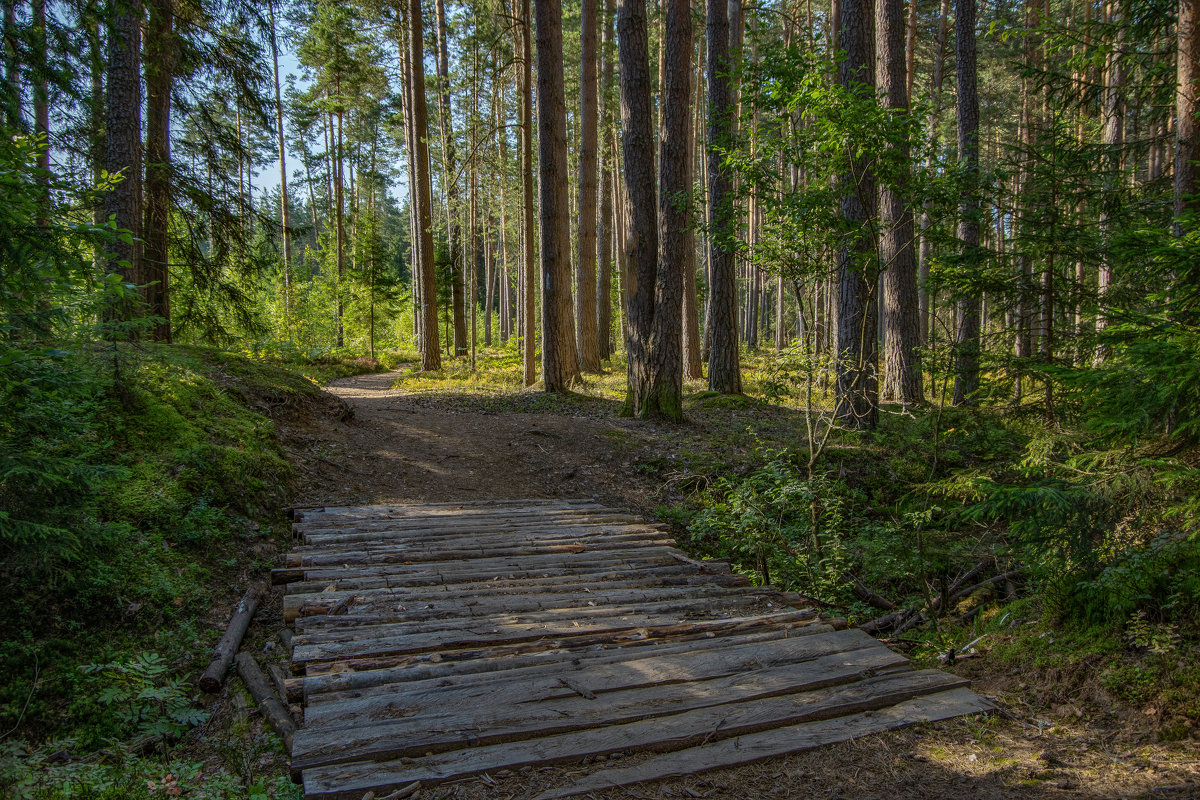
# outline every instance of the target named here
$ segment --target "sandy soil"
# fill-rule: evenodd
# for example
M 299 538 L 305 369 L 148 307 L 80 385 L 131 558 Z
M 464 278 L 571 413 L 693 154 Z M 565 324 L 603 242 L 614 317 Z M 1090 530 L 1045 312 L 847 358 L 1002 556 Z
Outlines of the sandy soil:
M 995 699 L 1001 710 L 987 719 L 958 720 L 872 736 L 815 751 L 738 768 L 590 795 L 596 798 L 855 798 L 866 800 L 1036 798 L 1200 798 L 1200 741 L 1156 742 L 1152 727 L 1123 711 L 1057 692 L 1054 677 L 995 671 L 983 655 L 958 667 L 971 677 L 976 690 Z M 450 397 L 405 394 L 391 389 L 397 374 L 371 374 L 334 381 L 327 389 L 354 410 L 349 421 L 327 420 L 282 431 L 302 479 L 298 505 L 533 497 L 593 497 L 607 504 L 647 513 L 674 493 L 659 470 L 653 473 L 638 468 L 649 458 L 668 465 L 702 444 L 707 431 L 703 422 L 678 427 L 649 425 L 608 415 L 494 411 Z M 531 768 L 422 790 L 421 797 L 469 800 L 525 798 L 610 762 L 568 767 Z M 636 763 L 638 755 L 622 757 L 622 765 Z

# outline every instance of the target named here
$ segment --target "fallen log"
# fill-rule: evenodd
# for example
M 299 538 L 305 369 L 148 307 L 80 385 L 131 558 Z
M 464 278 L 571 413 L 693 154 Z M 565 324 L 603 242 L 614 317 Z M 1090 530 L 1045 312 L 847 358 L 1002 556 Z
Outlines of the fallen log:
M 878 609 L 885 611 L 894 611 L 898 606 L 893 602 L 888 600 L 872 590 L 868 587 L 857 577 L 853 575 L 851 590 L 854 595 L 861 600 Z
M 199 689 L 211 693 L 218 691 L 226 673 L 238 649 L 262 596 L 262 588 L 256 585 L 248 589 L 240 602 L 224 633 L 213 652 L 212 660 L 198 681 Z
M 246 652 L 237 653 L 236 662 L 239 675 L 266 718 L 282 739 L 287 750 L 290 754 L 296 727 L 287 708 L 274 692 L 252 656 Z

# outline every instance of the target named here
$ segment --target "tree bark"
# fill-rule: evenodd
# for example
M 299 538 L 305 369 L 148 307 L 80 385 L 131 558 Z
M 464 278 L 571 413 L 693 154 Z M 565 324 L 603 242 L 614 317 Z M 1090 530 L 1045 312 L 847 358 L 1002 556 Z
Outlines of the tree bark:
M 1200 71 L 1197 66 L 1200 55 L 1200 25 L 1198 19 L 1200 0 L 1179 0 L 1177 38 L 1176 122 L 1174 188 L 1175 235 L 1181 236 L 1183 232 L 1181 217 L 1187 212 L 1200 210 L 1200 200 L 1196 196 L 1197 186 L 1194 162 L 1198 155 L 1196 144 L 1197 97 L 1200 92 Z
M 432 191 L 427 137 L 428 125 L 423 56 L 423 22 L 421 14 L 420 0 L 409 0 L 409 65 L 411 77 L 411 112 L 413 132 L 415 170 L 413 177 L 416 190 L 420 263 L 421 305 L 422 369 L 426 371 L 438 370 L 441 366 L 438 331 L 436 296 L 436 282 L 432 233 Z
M 709 389 L 722 394 L 740 394 L 742 390 L 738 349 L 736 269 L 732 240 L 735 235 L 736 216 L 731 177 L 720 150 L 728 144 L 731 137 L 735 111 L 728 74 L 731 68 L 729 43 L 730 25 L 726 0 L 706 0 L 707 75 L 708 93 L 708 151 L 707 155 L 710 280 L 707 317 L 709 336 Z
M 568 186 L 565 95 L 563 83 L 561 0 L 537 0 L 534 4 L 537 22 L 537 68 L 539 176 L 541 211 L 542 317 L 542 361 L 545 391 L 550 392 L 565 392 L 580 382 L 580 374 L 576 349 L 571 292 L 570 217 Z
M 145 204 L 143 259 L 146 313 L 159 319 L 151 329 L 151 336 L 158 341 L 170 342 L 172 337 L 170 299 L 169 250 L 169 227 L 171 203 L 170 113 L 176 51 L 173 33 L 173 12 L 171 0 L 150 0 L 145 42 L 146 128 Z
M 840 177 L 841 215 L 849 229 L 838 255 L 837 355 L 836 416 L 848 426 L 868 429 L 876 427 L 878 417 L 877 336 L 877 303 L 872 290 L 877 284 L 870 223 L 874 216 L 875 182 L 864 157 L 854 157 L 848 171 Z M 871 0 L 841 0 L 839 48 L 846 54 L 839 67 L 839 82 L 848 89 L 866 96 L 873 93 L 874 75 L 874 15 Z
M 624 187 L 631 216 L 625 258 L 628 270 L 629 298 L 627 305 L 627 391 L 625 411 L 633 415 L 654 416 L 658 410 L 646 406 L 652 402 L 654 376 L 650 348 L 655 309 L 655 288 L 658 264 L 657 202 L 654 171 L 654 142 L 647 24 L 644 0 L 619 0 L 617 4 L 617 26 L 622 132 L 621 140 L 624 159 Z
M 1121 184 L 1122 162 L 1121 152 L 1125 139 L 1124 70 L 1123 53 L 1126 35 L 1126 24 L 1123 0 L 1106 0 L 1106 12 L 1110 26 L 1116 29 L 1113 50 L 1106 56 L 1105 83 L 1102 91 L 1103 105 L 1103 120 L 1102 141 L 1104 148 L 1106 178 L 1104 184 L 1106 199 L 1102 204 L 1100 220 L 1105 249 L 1105 253 L 1098 270 L 1098 310 L 1096 322 L 1097 333 L 1103 332 L 1109 323 L 1109 294 L 1113 276 L 1111 245 L 1112 224 L 1110 208 L 1116 200 L 1112 197 Z M 1096 349 L 1096 360 L 1101 363 L 1106 355 L 1102 346 Z
M 582 372 L 596 373 L 600 372 L 600 345 L 598 339 L 597 299 L 598 147 L 598 107 L 597 0 L 582 0 L 580 41 L 581 45 L 580 132 L 578 198 L 578 254 L 576 262 L 578 353 Z
M 534 244 L 536 233 L 533 197 L 533 139 L 532 18 L 530 0 L 519 0 L 522 4 L 521 46 L 522 142 L 522 171 L 524 215 L 522 289 L 521 295 L 523 327 L 524 381 L 526 387 L 536 382 L 535 345 L 534 323 L 536 274 L 534 255 Z
M 274 7 L 274 0 L 268 0 L 268 4 L 275 98 L 277 146 L 280 165 L 280 190 L 281 196 L 280 209 L 281 231 L 283 251 L 283 271 L 285 324 L 289 322 L 291 305 L 291 277 L 290 273 L 291 257 L 291 239 L 289 197 L 287 183 L 287 165 L 284 126 L 284 112 L 282 100 L 276 22 Z
M 693 208 L 693 217 L 685 234 L 687 260 L 684 265 L 684 290 L 682 330 L 683 367 L 685 379 L 696 380 L 703 378 L 702 353 L 702 342 L 700 333 L 696 254 L 695 213 Z M 704 72 L 701 64 L 692 72 L 695 76 L 694 116 L 689 141 L 689 171 L 694 173 L 699 155 L 703 152 L 702 133 L 703 96 Z M 689 194 L 695 190 L 695 174 L 689 174 Z M 696 50 L 702 56 L 703 42 Z
M 963 263 L 972 273 L 979 262 L 980 227 L 978 220 L 980 205 L 978 197 L 979 147 L 978 137 L 979 117 L 976 75 L 976 0 L 955 0 L 955 33 L 957 92 L 958 97 L 957 116 L 959 162 L 967 181 L 966 196 L 962 199 L 957 231 Z M 955 405 L 972 404 L 979 387 L 980 323 L 981 317 L 979 296 L 968 290 L 957 299 L 959 321 L 956 336 L 956 359 L 953 401 Z
M 898 144 L 894 163 L 902 165 L 894 186 L 881 186 L 880 206 L 881 255 L 883 271 L 885 347 L 883 397 L 907 403 L 920 403 L 924 399 L 917 349 L 920 344 L 920 314 L 913 243 L 914 218 L 905 196 L 909 181 L 908 170 L 910 153 L 906 142 Z M 889 107 L 898 114 L 906 116 L 908 112 L 908 93 L 903 0 L 878 0 L 876 25 L 880 89 Z
M 140 0 L 130 0 L 118 7 L 112 20 L 108 36 L 107 92 L 105 129 L 106 133 L 105 169 L 111 174 L 121 174 L 123 179 L 105 196 L 105 217 L 114 220 L 116 227 L 132 234 L 132 240 L 117 239 L 111 246 L 110 271 L 120 275 L 125 284 L 137 285 L 143 282 L 141 234 L 142 178 L 140 31 L 143 14 Z M 118 319 L 129 320 L 135 313 L 131 304 L 125 303 L 114 313 Z
M 932 151 L 938 140 L 938 126 L 942 105 L 942 91 L 948 27 L 950 0 L 941 0 L 931 86 L 932 109 L 928 129 L 928 148 Z M 922 212 L 920 222 L 921 237 L 918 255 L 918 295 L 920 326 L 920 343 L 929 347 L 931 327 L 930 300 L 928 287 L 932 246 L 927 233 L 932 223 L 930 211 L 927 206 Z

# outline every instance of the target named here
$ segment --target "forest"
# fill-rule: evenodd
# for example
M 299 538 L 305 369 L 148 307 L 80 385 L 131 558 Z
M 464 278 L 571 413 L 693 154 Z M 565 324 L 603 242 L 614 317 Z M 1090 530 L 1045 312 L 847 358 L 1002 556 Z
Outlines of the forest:
M 725 559 L 756 584 L 794 592 L 922 663 L 959 671 L 1008 710 L 981 723 L 956 722 L 915 766 L 916 786 L 885 785 L 879 797 L 921 797 L 920 782 L 970 771 L 980 797 L 1194 797 L 1200 794 L 1200 151 L 1198 0 L 201 0 L 3 0 L 0 168 L 0 574 L 9 598 L 0 626 L 0 794 L 17 798 L 298 798 L 282 744 L 242 693 L 202 694 L 194 684 L 243 589 L 265 578 L 291 544 L 287 509 L 318 504 L 537 497 L 596 497 L 667 524 L 690 557 Z M 261 658 L 278 656 L 279 598 L 266 601 L 247 638 Z M 390 412 L 362 398 L 382 390 L 397 399 Z

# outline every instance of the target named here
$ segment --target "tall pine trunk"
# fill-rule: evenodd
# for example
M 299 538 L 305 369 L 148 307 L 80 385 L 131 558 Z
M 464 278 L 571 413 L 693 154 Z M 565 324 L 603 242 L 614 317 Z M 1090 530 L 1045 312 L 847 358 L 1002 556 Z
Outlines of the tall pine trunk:
M 283 255 L 283 269 L 285 324 L 290 321 L 291 299 L 291 281 L 290 266 L 292 262 L 289 197 L 287 182 L 287 164 L 284 125 L 284 110 L 282 101 L 276 21 L 274 9 L 274 0 L 268 0 L 268 5 L 270 28 L 270 41 L 273 63 L 273 73 L 276 119 L 276 131 L 278 155 L 280 164 L 280 214 Z
M 877 268 L 873 261 L 874 252 L 870 224 L 874 216 L 875 182 L 865 158 L 856 156 L 839 180 L 841 195 L 840 211 L 849 231 L 838 253 L 837 338 L 837 417 L 851 427 L 874 428 L 878 419 L 877 334 L 877 303 L 872 290 L 877 284 Z M 839 66 L 839 82 L 845 87 L 866 96 L 873 93 L 874 59 L 873 4 L 867 0 L 842 0 L 840 12 L 839 46 L 846 56 Z
M 441 360 L 439 346 L 436 295 L 436 282 L 432 232 L 432 193 L 429 156 L 427 140 L 428 124 L 423 55 L 423 22 L 421 14 L 420 0 L 409 0 L 409 68 L 411 79 L 411 119 L 413 131 L 414 169 L 413 179 L 416 191 L 420 265 L 421 304 L 422 370 L 429 371 L 440 370 Z
M 1200 0 L 1179 0 L 1177 38 L 1177 67 L 1174 193 L 1175 233 L 1181 236 L 1183 231 L 1180 219 L 1185 212 L 1200 209 L 1200 200 L 1196 198 L 1197 185 L 1194 160 L 1200 155 L 1196 146 L 1196 128 L 1197 96 L 1200 92 L 1200 72 L 1196 63 L 1200 58 L 1200 25 L 1197 17 L 1200 10 Z
M 880 202 L 881 257 L 884 271 L 883 279 L 885 347 L 883 396 L 906 403 L 920 403 L 923 399 L 922 382 L 917 350 L 920 344 L 920 317 L 913 243 L 914 219 L 906 197 L 910 152 L 906 142 L 897 143 L 895 163 L 901 165 L 896 186 L 881 187 Z M 888 106 L 900 115 L 908 115 L 908 93 L 903 0 L 878 0 L 876 25 L 879 48 L 879 84 Z
M 578 253 L 576 263 L 578 352 L 580 367 L 584 372 L 596 373 L 600 372 L 600 345 L 598 339 L 598 322 L 596 313 L 597 295 L 598 116 L 597 0 L 582 0 L 580 41 L 581 45 L 580 131 L 578 197 Z
M 143 279 L 141 238 L 142 178 L 140 30 L 143 13 L 140 0 L 131 0 L 118 6 L 110 23 L 108 46 L 105 133 L 105 168 L 111 174 L 121 174 L 122 178 L 105 197 L 104 211 L 106 218 L 114 219 L 117 228 L 129 231 L 133 238 L 127 241 L 121 237 L 112 243 L 109 270 L 119 275 L 126 284 L 139 285 Z M 130 319 L 135 311 L 127 302 L 114 315 L 119 319 Z
M 149 316 L 160 318 L 150 331 L 155 340 L 169 342 L 172 338 L 170 300 L 169 247 L 169 228 L 171 201 L 170 112 L 175 63 L 175 47 L 173 33 L 173 10 L 171 0 L 151 0 L 145 41 L 146 123 L 145 206 L 143 259 L 146 310 Z
M 570 218 L 568 183 L 565 94 L 563 84 L 562 21 L 560 0 L 536 0 L 539 181 L 541 209 L 542 320 L 542 360 L 545 391 L 550 392 L 566 391 L 579 383 L 580 377 L 576 348 L 571 293 Z
M 968 280 L 974 279 L 980 258 L 980 239 L 978 186 L 979 160 L 979 119 L 976 64 L 976 0 L 955 0 L 955 35 L 957 90 L 957 119 L 959 163 L 967 182 L 966 195 L 961 202 L 957 233 L 962 261 L 969 273 Z M 953 403 L 957 405 L 972 403 L 979 388 L 980 325 L 981 321 L 980 297 L 968 288 L 957 299 L 958 319 Z
M 523 200 L 523 261 L 521 273 L 521 290 L 524 382 L 527 387 L 536 382 L 534 314 L 535 310 L 536 275 L 534 242 L 536 234 L 533 195 L 533 136 L 532 17 L 530 0 L 520 0 L 522 9 L 520 30 L 521 70 L 521 130 L 522 140 L 521 165 Z
M 736 267 L 734 259 L 734 242 L 737 216 L 730 173 L 721 151 L 730 144 L 735 111 L 730 84 L 730 26 L 727 0 L 707 0 L 706 37 L 707 41 L 708 131 L 707 153 L 710 282 L 707 315 L 709 346 L 709 389 L 722 394 L 740 394 L 742 390 L 738 347 Z

